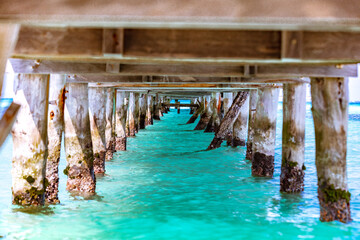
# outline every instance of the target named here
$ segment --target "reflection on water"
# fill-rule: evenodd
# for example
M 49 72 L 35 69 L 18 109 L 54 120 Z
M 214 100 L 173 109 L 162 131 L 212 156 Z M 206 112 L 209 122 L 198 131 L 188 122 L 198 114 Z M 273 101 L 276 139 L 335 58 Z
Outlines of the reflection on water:
M 89 198 L 73 195 L 66 192 L 66 177 L 61 173 L 66 165 L 63 152 L 60 162 L 60 205 L 29 209 L 11 206 L 11 181 L 10 174 L 12 143 L 9 137 L 1 150 L 0 171 L 0 235 L 10 239 L 198 239 L 292 239 L 305 238 L 328 239 L 360 239 L 360 233 L 360 167 L 357 160 L 359 153 L 360 129 L 359 122 L 350 116 L 360 114 L 360 106 L 350 105 L 348 160 L 349 190 L 352 194 L 351 209 L 354 221 L 349 224 L 319 222 L 319 209 L 317 195 L 316 171 L 314 162 L 315 146 L 313 124 L 308 104 L 306 124 L 306 159 L 305 192 L 297 194 L 285 194 L 279 192 L 281 153 L 281 135 L 282 115 L 280 109 L 278 117 L 275 161 L 275 172 L 273 178 L 256 178 L 251 176 L 251 163 L 245 159 L 245 147 L 233 148 L 224 146 L 212 151 L 204 151 L 212 140 L 213 134 L 200 131 L 191 131 L 197 124 L 184 125 L 190 117 L 188 110 L 182 110 L 180 116 L 174 110 L 145 130 L 140 131 L 136 138 L 128 138 L 128 151 L 115 153 L 112 161 L 106 163 L 106 175 L 97 179 L 97 194 Z

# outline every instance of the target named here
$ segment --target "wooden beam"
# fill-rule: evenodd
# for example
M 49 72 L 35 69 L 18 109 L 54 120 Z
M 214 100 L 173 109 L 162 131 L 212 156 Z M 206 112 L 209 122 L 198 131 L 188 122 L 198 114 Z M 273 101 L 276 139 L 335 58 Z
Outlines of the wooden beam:
M 199 28 L 234 28 L 241 29 L 245 28 L 258 29 L 311 29 L 321 30 L 332 29 L 337 30 L 341 29 L 352 30 L 358 28 L 360 7 L 355 0 L 319 0 L 315 1 L 311 0 L 294 1 L 280 0 L 274 0 L 270 2 L 266 0 L 239 0 L 235 1 L 229 0 L 217 1 L 195 0 L 187 0 L 180 3 L 176 0 L 156 1 L 150 4 L 145 0 L 139 0 L 135 2 L 126 0 L 108 1 L 104 4 L 103 0 L 94 0 L 90 2 L 85 0 L 79 0 L 75 2 L 66 0 L 32 0 L 30 4 L 21 0 L 1 0 L 0 5 L 1 21 L 10 21 L 31 24 L 63 24 L 75 26 L 113 26 L 138 27 Z
M 88 61 L 114 61 L 135 62 L 139 63 L 143 62 L 152 63 L 161 61 L 165 63 L 217 63 L 221 62 L 238 63 L 295 63 L 313 63 L 319 64 L 330 63 L 351 63 L 360 62 L 360 32 L 315 32 L 311 31 L 293 32 L 284 32 L 277 30 L 227 30 L 205 29 L 156 29 L 134 28 L 116 29 L 111 31 L 121 32 L 120 37 L 105 33 L 102 28 L 59 28 L 26 26 L 21 28 L 13 57 L 24 58 L 29 58 Z
M 0 146 L 1 146 L 9 134 L 16 119 L 17 114 L 21 106 L 20 105 L 13 102 L 7 109 L 2 117 L 0 121 L 0 130 L 1 128 L 0 135 Z
M 357 77 L 357 64 L 333 65 L 327 65 L 323 66 L 313 65 L 302 65 L 294 64 L 290 65 L 282 64 L 272 64 L 251 66 L 247 65 L 193 64 L 132 64 L 122 63 L 114 61 L 113 63 L 56 61 L 50 60 L 42 60 L 20 59 L 12 58 L 10 61 L 15 73 L 54 74 L 77 74 L 76 81 L 82 81 L 81 78 L 87 78 L 92 81 L 118 82 L 119 76 L 176 76 L 207 77 L 244 77 L 244 79 L 265 78 L 269 78 L 304 77 Z M 163 82 L 167 80 L 174 81 L 170 78 L 158 77 L 157 80 Z M 89 74 L 100 75 L 104 76 L 89 76 Z M 77 76 L 85 73 L 88 76 Z M 197 79 L 191 79 L 198 82 L 201 79 Z

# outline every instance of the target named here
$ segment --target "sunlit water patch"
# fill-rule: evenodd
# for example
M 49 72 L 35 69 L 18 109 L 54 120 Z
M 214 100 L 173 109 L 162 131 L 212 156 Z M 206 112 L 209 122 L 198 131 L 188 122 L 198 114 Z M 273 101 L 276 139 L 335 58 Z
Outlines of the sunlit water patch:
M 305 192 L 300 194 L 280 194 L 279 180 L 281 157 L 282 106 L 279 105 L 276 146 L 275 173 L 273 179 L 251 177 L 251 163 L 245 159 L 245 147 L 233 148 L 224 146 L 212 151 L 204 151 L 212 140 L 213 134 L 200 131 L 191 131 L 197 124 L 184 125 L 190 117 L 188 110 L 182 109 L 179 115 L 173 110 L 154 125 L 140 131 L 135 138 L 128 138 L 128 151 L 115 153 L 113 160 L 106 163 L 106 176 L 97 179 L 97 195 L 91 199 L 85 200 L 66 192 L 66 176 L 61 173 L 66 164 L 63 151 L 60 166 L 60 205 L 27 210 L 11 205 L 11 166 L 12 142 L 10 136 L 1 149 L 0 172 L 0 235 L 7 239 L 281 239 L 315 238 L 320 239 L 360 239 L 360 167 L 357 160 L 360 153 L 360 122 L 350 117 L 349 123 L 348 164 L 349 188 L 352 194 L 351 207 L 353 220 L 350 224 L 320 222 L 317 195 L 316 171 L 314 162 L 315 152 L 314 129 L 309 105 L 307 105 L 306 132 L 306 161 Z M 350 114 L 360 114 L 360 105 L 350 105 Z

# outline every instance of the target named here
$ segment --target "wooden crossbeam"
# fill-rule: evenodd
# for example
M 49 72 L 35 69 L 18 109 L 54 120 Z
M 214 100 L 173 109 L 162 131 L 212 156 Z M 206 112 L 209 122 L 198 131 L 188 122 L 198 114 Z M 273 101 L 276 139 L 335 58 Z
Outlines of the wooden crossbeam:
M 169 86 L 175 84 L 198 84 L 199 86 L 202 84 L 243 84 L 247 85 L 254 84 L 261 84 L 284 83 L 309 83 L 309 78 L 241 78 L 219 77 L 172 77 L 164 76 L 166 77 L 156 76 L 147 77 L 139 76 L 113 76 L 91 75 L 67 75 L 67 83 L 104 83 L 121 85 L 128 84 L 160 84 Z
M 236 65 L 202 64 L 129 64 L 116 62 L 110 63 L 71 62 L 61 61 L 44 60 L 14 59 L 10 59 L 14 72 L 18 73 L 39 74 L 88 74 L 105 75 L 103 76 L 86 76 L 91 81 L 96 81 L 113 82 L 117 82 L 117 79 L 124 79 L 121 76 L 177 76 L 208 77 L 245 77 L 272 78 L 276 77 L 281 78 L 290 78 L 307 76 L 308 77 L 358 77 L 357 68 L 356 64 L 335 65 L 327 65 L 323 66 L 315 65 L 291 65 L 281 64 L 255 65 Z M 76 79 L 85 78 L 79 75 Z
M 178 0 L 152 1 L 150 5 L 147 0 L 130 1 L 126 0 L 109 1 L 97 0 L 88 1 L 84 0 L 71 1 L 65 0 L 32 0 L 31 3 L 21 0 L 1 0 L 0 5 L 0 21 L 24 23 L 29 24 L 42 24 L 62 26 L 106 26 L 110 27 L 119 26 L 140 28 L 144 27 L 161 28 L 201 28 L 242 29 L 246 28 L 253 29 L 282 29 L 339 30 L 353 31 L 359 28 L 360 8 L 357 0 L 304 0 L 300 1 L 278 0 L 249 0 L 224 0 L 220 1 L 212 0 L 190 0 L 178 2 Z
M 306 31 L 297 32 L 274 30 L 228 30 L 206 29 L 154 29 L 138 28 L 112 29 L 110 34 L 102 28 L 58 28 L 25 26 L 20 29 L 18 41 L 13 56 L 17 58 L 50 59 L 73 61 L 120 61 L 130 63 L 203 63 L 254 63 L 296 63 L 303 64 L 355 63 L 360 62 L 360 32 L 330 32 L 324 31 L 320 32 Z M 123 71 L 132 71 L 133 66 L 127 65 L 128 69 Z M 150 69 L 141 69 L 146 72 Z

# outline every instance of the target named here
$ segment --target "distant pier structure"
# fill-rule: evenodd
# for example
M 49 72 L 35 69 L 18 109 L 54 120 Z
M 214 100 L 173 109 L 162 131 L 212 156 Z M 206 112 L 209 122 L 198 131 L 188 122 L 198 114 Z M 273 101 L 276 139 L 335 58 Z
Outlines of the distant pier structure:
M 360 62 L 360 5 L 354 0 L 327 0 L 311 1 L 266 0 L 212 1 L 199 0 L 179 1 L 112 1 L 105 4 L 101 1 L 34 0 L 30 3 L 18 0 L 2 0 L 0 4 L 0 75 L 4 73 L 6 63 L 9 58 L 15 74 L 14 83 L 14 101 L 0 121 L 0 145 L 11 131 L 14 143 L 12 178 L 13 203 L 24 206 L 58 202 L 59 163 L 62 133 L 64 135 L 67 166 L 64 172 L 68 177 L 67 190 L 80 194 L 94 194 L 96 190 L 96 175 L 106 173 L 106 165 L 115 151 L 126 151 L 128 137 L 133 137 L 148 125 L 156 123 L 173 106 L 180 113 L 180 107 L 190 107 L 193 114 L 188 123 L 201 118 L 195 129 L 214 133 L 214 138 L 207 150 L 218 148 L 224 140 L 230 146 L 247 146 L 247 157 L 252 163 L 252 176 L 257 177 L 272 177 L 274 169 L 275 134 L 279 91 L 282 87 L 284 93 L 283 104 L 282 160 L 280 182 L 280 190 L 289 194 L 304 191 L 305 111 L 306 85 L 310 84 L 316 143 L 316 162 L 321 221 L 350 221 L 350 194 L 348 190 L 346 167 L 348 103 L 348 78 L 358 76 L 356 63 Z M 178 99 L 188 99 L 192 102 L 184 106 Z

